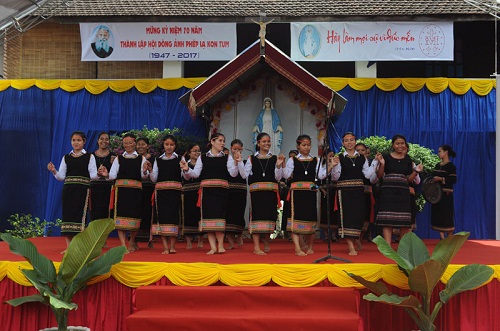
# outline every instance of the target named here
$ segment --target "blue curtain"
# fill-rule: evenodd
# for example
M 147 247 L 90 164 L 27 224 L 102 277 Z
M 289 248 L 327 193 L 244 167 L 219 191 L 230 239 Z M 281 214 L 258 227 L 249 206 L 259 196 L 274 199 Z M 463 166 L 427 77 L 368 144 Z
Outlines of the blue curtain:
M 0 190 L 2 194 L 0 201 L 0 231 L 5 230 L 7 217 L 15 213 L 27 213 L 49 220 L 61 218 L 61 199 L 62 183 L 55 180 L 45 167 L 50 160 L 58 166 L 63 155 L 71 151 L 70 134 L 77 129 L 87 133 L 86 149 L 93 152 L 97 147 L 97 134 L 102 131 L 113 133 L 145 127 L 162 129 L 176 127 L 183 128 L 186 134 L 204 137 L 206 133 L 205 123 L 202 119 L 191 120 L 185 106 L 179 103 L 178 98 L 186 92 L 185 88 L 173 91 L 157 89 L 147 95 L 133 89 L 123 93 L 116 93 L 109 89 L 96 96 L 84 90 L 70 93 L 60 89 L 46 91 L 33 87 L 26 90 L 7 89 L 0 93 L 0 174 Z M 442 143 L 450 144 L 457 152 L 458 156 L 453 160 L 458 170 L 458 182 L 455 186 L 456 225 L 458 231 L 471 231 L 471 238 L 482 239 L 493 239 L 495 235 L 495 90 L 483 98 L 471 91 L 464 95 L 456 95 L 449 90 L 435 94 L 424 88 L 417 92 L 410 93 L 401 88 L 391 92 L 384 92 L 376 88 L 365 91 L 356 91 L 348 87 L 338 92 L 348 99 L 347 107 L 330 127 L 330 143 L 337 151 L 340 147 L 340 140 L 335 133 L 340 136 L 347 131 L 354 131 L 359 137 L 375 135 L 390 137 L 398 132 L 405 135 L 409 141 L 436 150 Z M 437 238 L 437 233 L 430 230 L 430 211 L 427 206 L 417 217 L 417 234 L 423 238 Z
M 458 181 L 454 188 L 456 231 L 471 231 L 470 239 L 495 239 L 495 111 L 496 107 L 495 90 L 483 97 L 477 95 L 471 90 L 464 95 L 457 95 L 449 90 L 436 94 L 425 88 L 413 93 L 407 92 L 401 87 L 395 91 L 385 92 L 377 88 L 373 88 L 367 91 L 357 91 L 347 87 L 338 92 L 348 100 L 345 110 L 329 127 L 330 143 L 337 152 L 341 146 L 341 137 L 344 132 L 353 131 L 358 137 L 383 136 L 391 139 L 394 134 L 403 134 L 408 141 L 437 151 L 438 147 L 443 144 L 450 144 L 457 153 L 457 157 L 452 160 L 457 167 Z M 430 229 L 430 208 L 427 203 L 424 211 L 417 216 L 417 234 L 422 238 L 438 238 L 438 233 Z
M 157 89 L 150 93 L 144 94 L 134 89 L 119 94 L 109 89 L 98 95 L 94 95 L 83 89 L 76 92 L 67 92 L 61 89 L 46 91 L 33 87 L 26 90 L 18 90 L 10 88 L 0 93 L 0 154 L 2 158 L 0 165 L 0 188 L 2 195 L 0 202 L 0 232 L 8 226 L 6 221 L 11 214 L 31 214 L 47 220 L 53 220 L 61 217 L 61 202 L 62 182 L 58 182 L 47 170 L 47 164 L 50 160 L 58 167 L 63 156 L 71 150 L 70 136 L 73 131 L 79 130 L 87 134 L 86 150 L 93 151 L 97 148 L 97 135 L 104 130 L 113 133 L 142 128 L 183 128 L 186 134 L 205 138 L 206 132 L 205 122 L 200 119 L 191 119 L 186 107 L 177 99 L 187 92 L 186 88 L 170 91 Z

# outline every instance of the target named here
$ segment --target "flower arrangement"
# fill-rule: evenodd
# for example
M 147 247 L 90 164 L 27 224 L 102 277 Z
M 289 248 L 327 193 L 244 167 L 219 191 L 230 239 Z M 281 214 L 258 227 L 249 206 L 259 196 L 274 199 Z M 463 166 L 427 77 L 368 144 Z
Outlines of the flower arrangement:
M 154 157 L 159 157 L 163 152 L 162 140 L 165 135 L 169 134 L 174 135 L 177 139 L 177 148 L 176 152 L 181 155 L 186 151 L 189 144 L 194 143 L 198 144 L 202 147 L 205 146 L 205 139 L 200 137 L 185 135 L 183 133 L 183 129 L 177 128 L 160 130 L 157 128 L 149 129 L 145 126 L 139 130 L 136 129 L 124 132 L 110 137 L 110 150 L 117 155 L 123 154 L 124 150 L 121 141 L 123 136 L 128 133 L 133 133 L 138 138 L 142 137 L 148 139 L 150 146 L 149 153 Z

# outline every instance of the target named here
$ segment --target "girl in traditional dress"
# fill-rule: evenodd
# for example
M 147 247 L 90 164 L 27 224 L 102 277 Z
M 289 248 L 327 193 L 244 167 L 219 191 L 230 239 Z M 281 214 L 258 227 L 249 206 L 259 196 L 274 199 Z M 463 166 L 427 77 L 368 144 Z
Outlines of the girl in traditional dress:
M 249 226 L 249 231 L 252 236 L 254 247 L 254 254 L 261 255 L 266 255 L 270 250 L 269 242 L 270 234 L 274 232 L 278 215 L 277 209 L 279 208 L 280 201 L 278 183 L 282 176 L 282 166 L 285 158 L 284 155 L 276 156 L 270 152 L 271 142 L 270 136 L 266 132 L 262 132 L 257 135 L 256 151 L 255 155 L 249 157 L 243 170 L 242 177 L 247 178 L 250 186 L 251 208 L 251 216 Z M 264 237 L 264 251 L 260 246 L 260 239 L 261 233 Z
M 233 249 L 235 244 L 235 239 L 238 239 L 238 247 L 243 246 L 243 240 L 242 236 L 245 225 L 245 217 L 244 219 L 247 199 L 247 185 L 245 177 L 243 177 L 239 174 L 235 177 L 229 177 L 229 193 L 226 220 L 226 237 L 229 243 L 228 249 Z M 236 139 L 231 142 L 231 152 L 233 156 L 238 153 L 241 154 L 243 147 L 242 140 Z
M 454 208 L 453 185 L 457 182 L 456 167 L 450 160 L 450 157 L 454 157 L 457 155 L 450 145 L 442 145 L 438 150 L 438 155 L 441 160 L 435 167 L 432 173 L 434 181 L 442 183 L 442 197 L 440 201 L 431 205 L 431 228 L 439 232 L 441 240 L 445 238 L 445 233 L 449 236 L 452 235 L 455 228 L 454 223 Z
M 153 238 L 151 234 L 151 229 L 153 218 L 152 198 L 154 191 L 155 185 L 148 176 L 147 178 L 142 180 L 142 206 L 141 221 L 140 228 L 137 234 L 136 241 L 144 242 L 148 242 L 148 247 L 153 249 Z M 154 157 L 150 153 L 150 146 L 149 141 L 146 137 L 141 137 L 137 139 L 137 153 L 145 158 L 152 165 L 155 161 Z
M 410 157 L 406 154 L 406 146 L 407 142 L 405 137 L 401 135 L 395 135 L 392 139 L 392 146 L 393 150 L 390 154 L 382 155 L 378 152 L 375 159 L 380 163 L 377 173 L 378 178 L 382 178 L 378 203 L 378 211 L 376 219 L 377 224 L 383 228 L 383 236 L 387 243 L 391 243 L 393 228 L 399 228 L 401 237 L 411 230 L 411 205 L 409 185 L 423 168 L 423 164 L 413 167 L 413 162 Z
M 136 150 L 136 136 L 131 133 L 126 133 L 122 139 L 122 144 L 125 151 L 121 156 L 116 157 L 108 174 L 107 168 L 100 167 L 99 174 L 105 177 L 109 180 L 115 180 L 114 197 L 114 211 L 115 227 L 118 231 L 119 240 L 122 246 L 126 246 L 127 230 L 130 230 L 130 239 L 128 247 L 128 252 L 134 252 L 137 248 L 135 238 L 140 227 L 142 212 L 142 179 L 148 178 L 151 165 L 143 156 L 138 154 Z
M 68 247 L 72 237 L 78 233 L 84 230 L 87 213 L 90 189 L 90 180 L 98 179 L 98 175 L 94 156 L 83 149 L 86 141 L 86 137 L 84 133 L 79 131 L 74 131 L 71 136 L 71 143 L 73 150 L 62 158 L 58 171 L 52 162 L 49 162 L 47 167 L 57 180 L 64 181 L 62 196 L 62 220 L 61 233 L 64 237 L 66 242 L 66 248 Z
M 199 248 L 203 247 L 203 233 L 199 232 L 200 209 L 197 205 L 198 195 L 198 191 L 200 187 L 200 178 L 185 179 L 183 176 L 183 189 L 182 207 L 183 213 L 182 218 L 183 222 L 182 229 L 182 233 L 186 241 L 186 249 L 192 249 L 192 242 L 194 235 L 198 236 L 198 246 Z M 201 149 L 199 145 L 193 144 L 189 146 L 185 155 L 189 168 L 193 169 L 201 153 Z
M 292 232 L 292 239 L 295 249 L 295 254 L 299 256 L 303 256 L 314 253 L 313 248 L 313 242 L 316 229 L 317 217 L 317 190 L 316 179 L 322 180 L 326 178 L 326 165 L 318 165 L 318 158 L 310 156 L 311 144 L 311 138 L 307 135 L 299 135 L 296 141 L 299 153 L 296 157 L 288 159 L 285 169 L 283 169 L 283 178 L 289 178 L 293 175 L 290 188 L 291 210 L 290 222 L 287 226 Z M 304 252 L 300 244 L 300 235 L 304 235 L 307 252 Z
M 186 179 L 195 178 L 201 178 L 199 197 L 199 204 L 201 208 L 201 217 L 199 225 L 200 231 L 207 232 L 208 239 L 210 244 L 210 250 L 206 254 L 224 253 L 224 234 L 226 223 L 226 210 L 228 198 L 229 176 L 235 177 L 238 173 L 238 168 L 237 164 L 241 161 L 241 153 L 235 153 L 235 159 L 230 155 L 226 155 L 223 151 L 225 143 L 225 138 L 223 134 L 219 133 L 213 133 L 210 139 L 209 151 L 198 159 L 194 168 L 190 168 L 185 160 L 180 160 L 181 168 Z
M 100 175 L 97 180 L 91 180 L 91 219 L 93 220 L 107 218 L 111 218 L 110 207 L 110 196 L 113 183 L 112 181 L 108 181 Z M 109 171 L 116 155 L 109 150 L 110 138 L 109 134 L 106 132 L 101 132 L 98 137 L 98 149 L 92 153 L 94 156 L 97 169 L 104 167 Z
M 359 254 L 354 245 L 355 240 L 357 242 L 358 250 L 362 248 L 359 238 L 366 218 L 366 207 L 364 181 L 365 179 L 369 180 L 376 166 L 377 161 L 370 167 L 368 161 L 365 157 L 355 150 L 356 142 L 356 138 L 353 133 L 350 132 L 343 134 L 342 141 L 345 150 L 342 154 L 334 156 L 331 160 L 332 172 L 332 180 L 337 181 L 336 204 L 339 208 L 340 218 L 340 225 L 338 230 L 340 237 L 346 239 L 350 256 Z
M 152 227 L 152 235 L 160 235 L 164 246 L 164 250 L 162 254 L 176 253 L 175 244 L 179 229 L 181 205 L 181 196 L 182 186 L 181 179 L 180 158 L 175 152 L 177 145 L 177 139 L 172 135 L 166 135 L 163 140 L 163 146 L 164 152 L 160 157 L 156 159 L 150 176 L 151 180 L 156 183 L 154 192 L 155 222 Z M 170 249 L 167 242 L 170 241 Z

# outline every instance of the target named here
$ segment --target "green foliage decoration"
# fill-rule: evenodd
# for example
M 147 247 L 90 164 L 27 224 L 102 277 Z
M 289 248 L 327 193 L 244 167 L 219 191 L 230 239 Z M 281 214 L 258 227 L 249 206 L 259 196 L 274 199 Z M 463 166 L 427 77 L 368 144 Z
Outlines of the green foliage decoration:
M 118 135 L 114 135 L 110 136 L 110 149 L 117 155 L 122 155 L 124 150 L 121 143 L 121 141 L 123 136 L 128 133 L 133 133 L 138 138 L 142 137 L 147 138 L 150 144 L 150 148 L 149 153 L 154 157 L 159 157 L 163 152 L 163 148 L 162 141 L 164 136 L 168 134 L 174 135 L 177 139 L 177 147 L 176 152 L 181 154 L 185 152 L 190 144 L 193 143 L 200 145 L 203 149 L 206 143 L 205 139 L 197 136 L 187 135 L 183 134 L 183 129 L 177 128 L 170 129 L 168 128 L 161 130 L 157 128 L 149 129 L 145 126 L 139 130 L 136 129 L 124 132 Z
M 37 217 L 33 218 L 32 214 L 17 214 L 17 213 L 10 216 L 7 222 L 11 225 L 12 229 L 7 229 L 6 232 L 17 238 L 29 238 L 40 237 L 45 235 L 50 236 L 53 227 L 59 227 L 62 223 L 62 219 L 56 219 L 56 221 L 48 221 L 44 220 L 42 221 Z
M 88 282 L 94 277 L 108 273 L 113 265 L 122 261 L 127 249 L 122 246 L 112 248 L 103 254 L 102 249 L 110 232 L 115 228 L 113 219 L 93 220 L 84 231 L 74 236 L 64 254 L 57 272 L 54 263 L 45 256 L 39 253 L 36 247 L 31 241 L 14 237 L 8 233 L 1 234 L 0 238 L 8 244 L 12 253 L 23 256 L 31 264 L 32 269 L 22 269 L 21 271 L 30 283 L 38 290 L 38 294 L 16 298 L 5 302 L 15 307 L 30 302 L 39 302 L 51 307 L 58 324 L 58 331 L 67 331 L 68 315 L 69 311 L 77 309 L 77 305 L 72 301 L 74 295 L 79 291 L 85 288 Z
M 421 331 L 432 331 L 436 330 L 434 323 L 435 319 L 441 308 L 450 298 L 459 293 L 477 288 L 483 285 L 493 277 L 494 271 L 491 267 L 479 264 L 466 265 L 457 270 L 448 281 L 445 288 L 439 294 L 439 301 L 432 307 L 431 297 L 437 284 L 444 274 L 452 259 L 458 252 L 469 236 L 470 232 L 460 232 L 448 237 L 437 244 L 431 256 L 423 241 L 411 232 L 403 236 L 398 246 L 397 252 L 379 235 L 373 241 L 383 255 L 395 261 L 401 271 L 408 279 L 408 284 L 411 291 L 418 293 L 418 295 L 411 294 L 404 297 L 391 293 L 385 284 L 379 281 L 373 282 L 351 273 L 345 272 L 351 277 L 373 292 L 363 296 L 364 300 L 379 302 L 404 308 L 418 326 Z

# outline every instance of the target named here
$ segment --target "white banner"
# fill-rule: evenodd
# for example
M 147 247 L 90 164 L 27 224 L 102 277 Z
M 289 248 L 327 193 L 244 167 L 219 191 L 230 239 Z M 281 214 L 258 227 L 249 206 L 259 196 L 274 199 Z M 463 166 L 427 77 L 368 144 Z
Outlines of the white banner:
M 80 28 L 82 48 L 82 61 L 187 61 L 223 61 L 232 60 L 236 55 L 237 46 L 236 39 L 236 23 L 178 23 L 164 22 L 156 23 L 81 23 Z
M 452 61 L 454 52 L 453 22 L 439 22 L 435 23 L 423 22 L 322 22 L 320 23 L 291 23 L 291 58 L 296 61 L 403 61 L 407 60 L 430 61 Z

